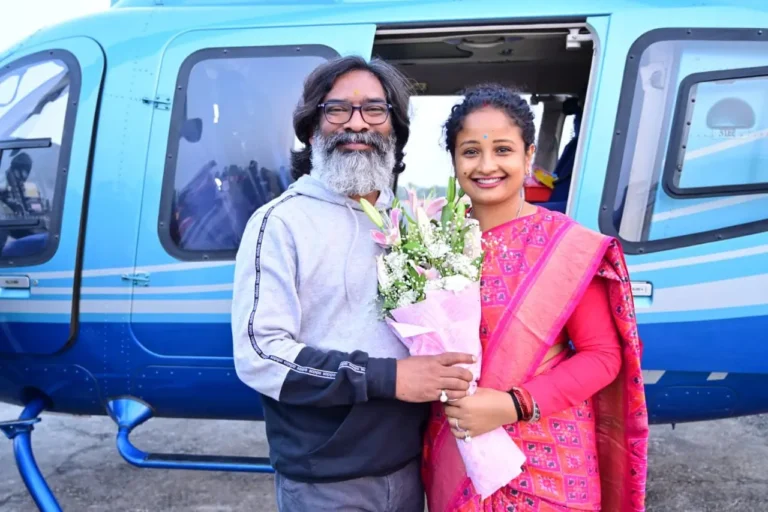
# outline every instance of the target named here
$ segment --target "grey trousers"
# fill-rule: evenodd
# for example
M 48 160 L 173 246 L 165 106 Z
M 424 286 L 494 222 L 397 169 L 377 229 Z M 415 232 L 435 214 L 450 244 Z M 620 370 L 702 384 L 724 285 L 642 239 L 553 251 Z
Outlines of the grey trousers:
M 420 472 L 420 462 L 416 460 L 404 468 L 389 475 L 378 477 L 366 477 L 339 482 L 313 484 L 298 482 L 287 478 L 279 473 L 275 473 L 276 500 L 278 512 L 323 512 L 327 511 L 342 512 L 425 512 L 425 498 Z

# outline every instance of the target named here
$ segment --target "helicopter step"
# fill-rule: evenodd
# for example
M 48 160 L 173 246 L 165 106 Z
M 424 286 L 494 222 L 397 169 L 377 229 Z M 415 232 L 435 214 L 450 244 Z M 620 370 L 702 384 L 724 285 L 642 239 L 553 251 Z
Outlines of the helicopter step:
M 121 397 L 109 401 L 107 405 L 108 414 L 118 426 L 117 447 L 120 454 L 129 463 L 140 468 L 175 469 L 240 472 L 269 473 L 275 472 L 268 457 L 227 456 L 155 453 L 148 453 L 138 449 L 131 442 L 129 437 L 133 429 L 150 419 L 153 414 L 151 407 L 142 401 L 133 397 Z
M 29 492 L 39 509 L 43 512 L 61 512 L 61 508 L 39 469 L 33 454 L 31 440 L 31 435 L 35 423 L 40 422 L 39 414 L 45 409 L 46 404 L 43 399 L 37 398 L 30 402 L 22 411 L 18 420 L 0 422 L 0 429 L 9 439 L 13 440 L 15 457 L 19 472 Z

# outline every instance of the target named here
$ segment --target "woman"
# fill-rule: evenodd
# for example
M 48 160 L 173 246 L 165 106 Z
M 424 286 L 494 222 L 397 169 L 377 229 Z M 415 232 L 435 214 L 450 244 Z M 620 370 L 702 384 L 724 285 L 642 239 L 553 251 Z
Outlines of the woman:
M 644 510 L 648 425 L 640 362 L 641 353 L 627 269 L 617 241 L 581 227 L 566 216 L 524 202 L 523 184 L 534 153 L 534 122 L 529 106 L 515 93 L 498 85 L 487 85 L 469 90 L 462 103 L 454 107 L 445 127 L 447 148 L 452 155 L 458 182 L 472 202 L 471 216 L 481 225 L 486 253 L 481 284 L 482 308 L 481 337 L 483 344 L 482 374 L 476 394 L 447 404 L 436 404 L 431 415 L 425 442 L 423 471 L 430 512 L 463 511 L 553 511 L 598 510 L 617 512 Z M 466 474 L 457 445 L 496 428 L 502 425 L 527 457 L 522 474 L 483 502 Z

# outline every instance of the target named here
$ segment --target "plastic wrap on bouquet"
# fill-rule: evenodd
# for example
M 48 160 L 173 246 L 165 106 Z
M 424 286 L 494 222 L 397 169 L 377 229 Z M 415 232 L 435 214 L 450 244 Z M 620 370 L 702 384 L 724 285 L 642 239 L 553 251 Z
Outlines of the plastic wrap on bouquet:
M 387 322 L 412 355 L 436 355 L 446 352 L 459 352 L 471 354 L 478 358 L 472 365 L 460 365 L 472 371 L 476 382 L 480 376 L 482 348 L 479 336 L 479 329 L 481 313 L 479 283 L 473 282 L 460 291 L 436 290 L 426 292 L 426 300 L 393 310 L 391 314 L 395 321 L 388 318 Z M 522 472 L 525 456 L 501 426 L 492 431 L 472 438 L 471 442 L 456 440 L 468 475 L 483 500 L 507 484 Z M 477 385 L 474 381 L 469 392 L 474 393 Z

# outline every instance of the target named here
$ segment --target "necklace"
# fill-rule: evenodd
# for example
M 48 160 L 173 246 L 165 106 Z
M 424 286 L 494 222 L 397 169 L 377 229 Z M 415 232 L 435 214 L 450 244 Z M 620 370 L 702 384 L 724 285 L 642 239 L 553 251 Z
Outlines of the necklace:
M 515 220 L 519 218 L 523 208 L 525 201 L 525 192 L 524 188 L 521 188 L 520 197 L 520 202 L 515 219 Z
M 518 208 L 517 213 L 515 217 L 515 219 L 518 219 L 520 216 L 524 204 L 524 200 L 521 198 L 520 204 Z

